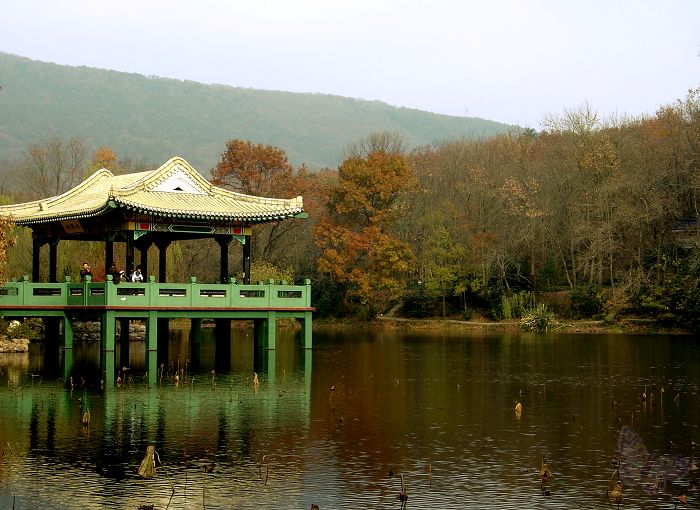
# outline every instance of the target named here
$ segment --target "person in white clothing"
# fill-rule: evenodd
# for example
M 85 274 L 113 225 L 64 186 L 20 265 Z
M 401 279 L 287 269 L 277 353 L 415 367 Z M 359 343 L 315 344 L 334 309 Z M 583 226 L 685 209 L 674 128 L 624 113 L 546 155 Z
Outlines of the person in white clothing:
M 140 283 L 144 281 L 144 279 L 141 271 L 141 267 L 142 266 L 138 265 L 132 275 L 132 282 L 136 283 Z

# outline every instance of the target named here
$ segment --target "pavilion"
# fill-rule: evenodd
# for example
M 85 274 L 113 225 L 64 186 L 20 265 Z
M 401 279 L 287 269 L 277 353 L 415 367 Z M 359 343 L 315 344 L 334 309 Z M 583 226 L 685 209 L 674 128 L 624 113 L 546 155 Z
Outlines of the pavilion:
M 38 282 L 40 277 L 40 251 L 43 246 L 49 246 L 49 282 L 57 282 L 57 251 L 60 240 L 102 241 L 105 245 L 105 275 L 114 260 L 114 242 L 123 242 L 126 246 L 126 271 L 134 270 L 134 249 L 140 252 L 140 265 L 146 272 L 148 265 L 148 248 L 154 244 L 159 251 L 158 282 L 165 282 L 166 272 L 166 251 L 172 241 L 207 238 L 214 238 L 221 247 L 220 266 L 220 282 L 228 282 L 228 250 L 230 242 L 236 239 L 243 247 L 243 283 L 250 283 L 250 250 L 253 225 L 293 218 L 305 218 L 302 196 L 291 199 L 262 198 L 233 192 L 214 186 L 199 174 L 182 158 L 174 157 L 155 170 L 123 175 L 114 175 L 107 169 L 98 170 L 78 186 L 58 196 L 15 205 L 0 206 L 0 216 L 11 216 L 16 225 L 31 227 L 33 234 L 32 281 Z
M 297 286 L 284 282 L 251 283 L 251 243 L 254 225 L 294 218 L 305 218 L 302 197 L 287 199 L 257 197 L 234 192 L 214 186 L 180 157 L 174 157 L 155 170 L 116 176 L 106 169 L 98 170 L 79 185 L 60 195 L 30 202 L 0 207 L 0 216 L 11 217 L 15 225 L 30 227 L 33 235 L 32 276 L 9 282 L 0 289 L 0 312 L 7 316 L 37 316 L 63 324 L 63 350 L 72 349 L 72 322 L 74 318 L 99 317 L 102 322 L 102 351 L 114 352 L 115 320 L 141 319 L 147 321 L 147 351 L 158 351 L 161 343 L 155 341 L 157 330 L 167 328 L 168 318 L 184 317 L 192 319 L 194 338 L 202 318 L 216 319 L 224 329 L 231 319 L 251 319 L 255 321 L 257 343 L 271 350 L 275 345 L 275 318 L 294 317 L 302 320 L 304 346 L 311 347 L 311 327 L 310 282 Z M 216 284 L 199 284 L 194 276 L 185 284 L 166 282 L 167 249 L 174 240 L 214 239 L 220 247 L 219 280 Z M 62 240 L 104 242 L 105 282 L 73 282 L 69 276 L 57 277 L 57 257 L 59 245 Z M 115 243 L 123 243 L 125 250 L 125 268 L 127 272 L 140 264 L 146 284 L 114 284 L 108 270 L 114 261 Z M 229 246 L 233 240 L 241 244 L 243 253 L 242 282 L 229 276 Z M 158 275 L 148 275 L 148 250 L 154 244 L 158 251 Z M 41 249 L 47 245 L 49 253 L 48 282 L 41 282 Z M 155 366 L 151 359 L 147 366 Z

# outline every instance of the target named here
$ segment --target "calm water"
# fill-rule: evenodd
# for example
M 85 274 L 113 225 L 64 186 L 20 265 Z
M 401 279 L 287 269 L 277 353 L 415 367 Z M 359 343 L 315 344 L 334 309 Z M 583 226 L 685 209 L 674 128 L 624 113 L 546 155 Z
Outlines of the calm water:
M 626 473 L 623 508 L 674 509 L 675 496 L 684 490 L 689 498 L 685 508 L 699 508 L 700 494 L 689 483 L 686 473 L 691 439 L 700 440 L 700 352 L 696 337 L 605 335 L 488 335 L 476 333 L 416 333 L 349 331 L 314 332 L 314 351 L 302 351 L 292 333 L 278 335 L 278 350 L 265 356 L 254 353 L 251 332 L 235 331 L 230 361 L 216 358 L 213 336 L 205 334 L 199 359 L 191 360 L 186 332 L 174 332 L 161 381 L 150 389 L 144 379 L 143 344 L 133 343 L 123 387 L 100 389 L 99 344 L 77 346 L 71 371 L 65 371 L 36 349 L 29 354 L 0 355 L 0 508 L 38 508 L 166 508 L 307 509 L 315 502 L 322 509 L 399 509 L 400 475 L 404 476 L 410 509 L 500 509 L 611 508 L 605 493 L 619 459 L 631 466 L 647 463 L 647 467 Z M 140 462 L 151 443 L 163 464 L 154 479 L 142 480 L 136 475 Z M 554 475 L 547 497 L 540 491 L 539 468 L 544 454 Z M 657 473 L 666 477 L 666 488 L 655 494 L 649 489 Z M 91 425 L 84 429 L 80 416 L 89 408 Z M 627 432 L 622 454 L 619 449 L 620 429 Z M 516 399 L 524 405 L 520 417 L 513 411 Z M 259 372 L 259 387 L 252 386 L 254 371 Z M 74 389 L 67 386 L 66 377 L 73 376 Z M 173 381 L 179 368 L 181 383 Z M 647 401 L 639 400 L 646 387 Z

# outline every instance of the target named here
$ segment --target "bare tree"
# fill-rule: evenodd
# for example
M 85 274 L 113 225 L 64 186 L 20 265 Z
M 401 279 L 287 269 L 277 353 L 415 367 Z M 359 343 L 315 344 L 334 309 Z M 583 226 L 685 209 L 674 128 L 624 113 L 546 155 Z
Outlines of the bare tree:
M 344 159 L 359 158 L 365 158 L 370 154 L 376 152 L 383 152 L 389 154 L 404 154 L 406 150 L 404 137 L 398 133 L 385 131 L 383 132 L 375 132 L 347 146 L 344 152 Z
M 87 149 L 82 141 L 74 138 L 64 142 L 60 137 L 55 137 L 47 141 L 31 146 L 28 151 L 28 156 L 25 163 L 26 167 L 26 174 L 31 184 L 28 188 L 32 189 L 36 198 L 53 196 L 63 193 L 77 184 L 82 180 L 87 158 Z

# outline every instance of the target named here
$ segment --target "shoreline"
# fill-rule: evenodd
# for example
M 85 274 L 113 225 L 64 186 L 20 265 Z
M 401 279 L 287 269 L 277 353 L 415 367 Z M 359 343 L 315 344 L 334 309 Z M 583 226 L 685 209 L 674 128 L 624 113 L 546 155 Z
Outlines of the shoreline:
M 369 329 L 402 329 L 419 330 L 423 329 L 466 330 L 509 332 L 521 332 L 518 321 L 468 321 L 446 318 L 435 318 L 417 319 L 381 316 L 372 321 L 364 321 L 353 319 L 314 319 L 314 328 L 326 328 L 363 327 Z M 625 318 L 613 321 L 597 320 L 577 320 L 560 323 L 546 334 L 571 333 L 596 334 L 628 334 L 691 335 L 695 332 L 685 328 L 662 326 L 652 319 Z

